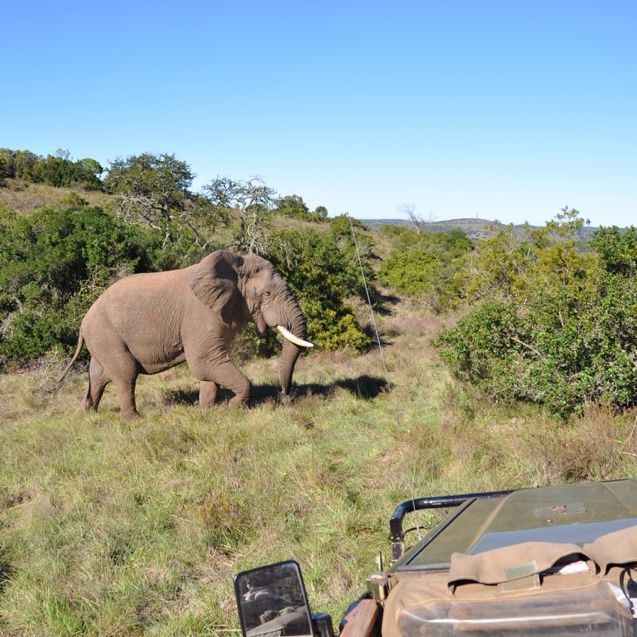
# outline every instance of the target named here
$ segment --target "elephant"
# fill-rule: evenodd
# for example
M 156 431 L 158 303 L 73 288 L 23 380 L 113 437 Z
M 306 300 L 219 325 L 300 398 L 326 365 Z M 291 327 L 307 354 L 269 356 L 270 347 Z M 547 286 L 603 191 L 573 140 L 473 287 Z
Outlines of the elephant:
M 156 374 L 186 361 L 192 375 L 200 381 L 199 403 L 207 408 L 214 404 L 218 386 L 223 386 L 235 393 L 228 405 L 235 407 L 249 404 L 251 383 L 230 359 L 229 348 L 236 335 L 248 321 L 253 320 L 260 335 L 264 335 L 268 327 L 276 327 L 285 338 L 282 349 L 280 375 L 282 397 L 289 400 L 293 370 L 302 349 L 314 346 L 306 340 L 306 320 L 287 284 L 267 259 L 254 255 L 241 256 L 226 250 L 217 250 L 190 267 L 162 272 L 135 274 L 122 278 L 109 287 L 88 310 L 81 323 L 76 350 L 69 364 L 57 380 L 62 383 L 85 343 L 90 355 L 88 388 L 83 403 L 86 410 L 97 410 L 105 388 L 112 380 L 118 392 L 121 415 L 126 418 L 138 417 L 135 401 L 135 387 L 138 374 Z

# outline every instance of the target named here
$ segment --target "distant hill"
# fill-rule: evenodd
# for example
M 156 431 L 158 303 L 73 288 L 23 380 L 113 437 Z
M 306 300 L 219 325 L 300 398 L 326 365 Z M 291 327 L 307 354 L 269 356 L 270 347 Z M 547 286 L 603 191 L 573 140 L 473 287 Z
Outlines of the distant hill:
M 63 207 L 72 193 L 77 193 L 91 205 L 108 209 L 113 203 L 112 195 L 96 190 L 88 190 L 82 186 L 66 187 L 56 187 L 42 183 L 30 183 L 20 179 L 0 178 L 0 213 L 4 205 L 19 212 L 28 213 L 43 206 Z M 461 230 L 473 241 L 491 236 L 508 224 L 474 217 L 475 218 L 462 218 L 440 221 L 423 221 L 423 229 L 427 232 L 445 232 L 456 228 Z M 385 224 L 392 224 L 409 226 L 413 223 L 407 218 L 382 218 L 380 219 L 358 219 L 373 230 Z M 586 241 L 590 239 L 597 227 L 585 226 L 581 232 L 581 240 Z M 514 229 L 521 233 L 525 227 L 523 224 L 513 224 Z M 278 221 L 284 224 L 295 224 L 293 220 L 282 218 Z
M 455 219 L 440 221 L 423 222 L 422 227 L 426 232 L 446 232 L 455 229 L 460 229 L 472 240 L 482 239 L 493 235 L 500 229 L 508 225 L 500 222 L 476 218 L 460 218 Z M 387 224 L 406 225 L 413 225 L 410 220 L 401 218 L 388 218 L 386 219 L 361 219 L 359 220 L 372 228 Z M 590 239 L 597 228 L 590 226 L 585 226 L 581 232 L 581 239 L 585 241 Z M 512 224 L 514 229 L 522 232 L 526 226 L 523 224 Z

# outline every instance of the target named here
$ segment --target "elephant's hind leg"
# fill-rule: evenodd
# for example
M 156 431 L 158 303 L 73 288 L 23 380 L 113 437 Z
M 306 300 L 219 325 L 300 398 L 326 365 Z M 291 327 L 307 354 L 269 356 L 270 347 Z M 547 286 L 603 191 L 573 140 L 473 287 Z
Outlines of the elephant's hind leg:
M 106 374 L 104 368 L 95 358 L 91 358 L 89 366 L 89 381 L 83 407 L 87 410 L 92 410 L 97 411 L 100 402 L 106 386 L 111 380 Z
M 120 415 L 125 418 L 133 418 L 138 416 L 135 403 L 135 386 L 138 373 L 138 366 L 136 361 L 123 343 L 106 339 L 99 344 L 100 348 L 98 352 L 103 370 L 93 391 L 92 400 L 99 399 L 107 382 L 112 381 L 117 390 L 120 403 Z
M 120 415 L 124 418 L 134 418 L 139 415 L 136 408 L 135 395 L 135 387 L 138 374 L 135 361 L 131 359 L 131 365 L 123 366 L 118 370 L 118 374 L 113 380 L 118 392 L 120 403 Z

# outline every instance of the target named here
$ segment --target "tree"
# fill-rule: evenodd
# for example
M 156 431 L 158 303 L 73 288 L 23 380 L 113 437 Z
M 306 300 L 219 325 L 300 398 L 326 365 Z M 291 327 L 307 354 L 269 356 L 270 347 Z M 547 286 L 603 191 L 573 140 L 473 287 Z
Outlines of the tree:
M 327 219 L 328 215 L 328 211 L 326 207 L 322 205 L 320 205 L 315 208 L 314 213 L 316 216 L 323 220 L 323 219 Z
M 268 220 L 272 210 L 274 193 L 260 178 L 254 177 L 246 181 L 236 181 L 226 177 L 218 177 L 203 188 L 208 200 L 217 212 L 227 218 L 234 216 L 238 222 L 238 228 L 235 233 L 232 248 L 250 254 L 266 255 L 268 249 L 269 234 L 268 229 Z
M 11 178 L 15 176 L 14 156 L 14 152 L 10 149 L 6 148 L 0 148 L 0 180 L 7 178 Z
M 13 151 L 3 147 L 0 151 L 0 179 L 4 177 L 13 177 L 36 183 L 44 183 L 57 187 L 80 185 L 88 189 L 101 189 L 102 183 L 100 178 L 103 168 L 97 161 L 91 158 L 86 158 L 79 161 L 72 161 L 68 150 L 58 149 L 55 154 L 42 157 L 28 151 Z
M 172 244 L 185 257 L 194 253 L 201 254 L 210 248 L 213 243 L 215 230 L 228 221 L 221 209 L 207 198 L 190 191 L 194 176 L 188 164 L 179 160 L 172 154 L 160 154 L 143 153 L 129 157 L 125 160 L 119 159 L 112 163 L 104 183 L 108 191 L 117 195 L 116 214 L 126 220 L 153 228 L 163 234 L 165 246 Z
M 17 179 L 32 180 L 32 169 L 36 162 L 41 159 L 39 156 L 27 150 L 16 150 L 13 156 L 14 162 L 14 175 Z
M 275 203 L 276 203 L 275 213 L 287 217 L 307 220 L 311 220 L 312 216 L 302 197 L 294 194 L 295 195 L 288 195 L 278 198 Z
M 408 217 L 411 225 L 414 231 L 418 233 L 423 232 L 426 228 L 426 223 L 421 216 L 417 215 L 415 211 L 417 207 L 412 203 L 404 203 L 399 206 L 397 210 Z
M 324 206 L 318 206 L 312 213 L 301 196 L 293 194 L 284 196 L 276 199 L 274 213 L 283 216 L 313 222 L 323 221 L 327 218 L 328 212 Z
M 177 160 L 174 155 L 165 154 L 157 155 L 144 153 L 139 155 L 129 157 L 125 160 L 118 159 L 111 164 L 105 183 L 107 190 L 119 196 L 120 201 L 117 210 L 120 216 L 136 222 L 143 220 L 150 226 L 159 229 L 166 223 L 172 221 L 175 215 L 184 210 L 194 176 L 187 163 Z
M 101 164 L 92 158 L 84 158 L 75 163 L 87 178 L 85 179 L 92 181 L 92 177 L 93 178 L 101 183 L 100 179 L 104 169 Z

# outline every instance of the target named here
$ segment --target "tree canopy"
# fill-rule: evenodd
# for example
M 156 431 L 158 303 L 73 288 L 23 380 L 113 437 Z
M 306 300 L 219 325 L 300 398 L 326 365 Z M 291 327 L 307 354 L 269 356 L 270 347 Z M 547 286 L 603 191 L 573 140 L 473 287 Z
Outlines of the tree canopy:
M 189 256 L 200 255 L 215 246 L 214 232 L 221 226 L 227 223 L 228 218 L 223 206 L 216 205 L 211 199 L 191 191 L 194 175 L 186 162 L 179 160 L 172 154 L 158 154 L 145 153 L 114 161 L 103 184 L 108 191 L 116 196 L 115 214 L 130 222 L 147 226 L 161 233 L 165 246 L 172 245 L 178 253 Z
M 86 158 L 76 161 L 71 160 L 69 151 L 58 150 L 56 154 L 43 157 L 29 151 L 0 148 L 0 180 L 7 178 L 13 178 L 20 179 L 35 183 L 44 183 L 56 187 L 80 186 L 89 189 L 98 190 L 103 186 L 100 177 L 104 170 L 97 160 Z

